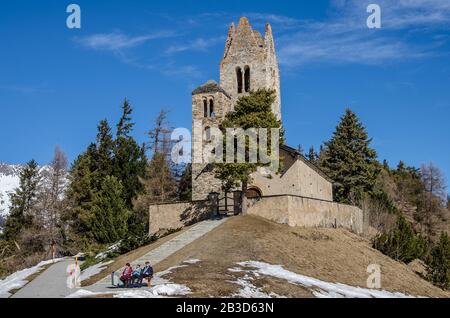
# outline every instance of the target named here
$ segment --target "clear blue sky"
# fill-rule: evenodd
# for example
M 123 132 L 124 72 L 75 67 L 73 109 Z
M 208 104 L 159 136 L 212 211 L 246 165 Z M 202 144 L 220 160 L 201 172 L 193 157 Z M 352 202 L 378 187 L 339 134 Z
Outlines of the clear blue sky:
M 136 1 L 72 1 L 82 6 L 82 30 L 71 30 L 66 27 L 68 1 L 54 0 L 39 1 L 5 0 L 0 5 L 0 115 L 0 162 L 21 163 L 33 158 L 43 165 L 51 159 L 54 146 L 59 144 L 72 160 L 95 138 L 97 122 L 104 117 L 115 123 L 119 115 L 119 105 L 125 97 L 129 98 L 135 110 L 135 136 L 141 142 L 146 140 L 146 135 L 158 110 L 163 107 L 171 109 L 170 119 L 175 127 L 191 127 L 191 90 L 209 79 L 218 80 L 220 61 L 229 24 L 245 14 L 256 29 L 263 31 L 264 22 L 272 22 L 281 67 L 282 108 L 288 143 L 294 147 L 301 143 L 306 150 L 311 144 L 316 147 L 329 138 L 346 107 L 353 109 L 366 126 L 381 160 L 386 158 L 393 166 L 400 160 L 416 166 L 433 160 L 450 179 L 450 59 L 450 0 L 376 1 L 343 0 L 329 1 Z M 382 29 L 369 30 L 366 25 L 366 5 L 374 2 L 380 4 L 382 11 Z

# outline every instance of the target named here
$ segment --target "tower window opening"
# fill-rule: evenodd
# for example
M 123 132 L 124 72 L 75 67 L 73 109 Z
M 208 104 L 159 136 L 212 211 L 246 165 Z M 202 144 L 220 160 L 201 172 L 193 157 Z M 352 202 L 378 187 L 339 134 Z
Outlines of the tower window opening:
M 242 75 L 243 77 L 242 71 L 240 67 L 239 66 L 236 70 L 237 77 L 237 81 L 238 93 L 242 93 L 243 89 L 243 82 Z
M 250 90 L 250 69 L 247 65 L 245 68 L 245 76 L 244 74 L 245 80 L 245 92 L 249 92 Z
M 209 115 L 211 118 L 215 118 L 214 106 L 214 102 L 212 98 L 210 101 L 209 107 L 210 105 L 209 110 Z
M 205 131 L 204 129 L 205 135 L 205 140 L 206 142 L 210 142 L 211 140 L 211 128 L 209 127 L 205 127 Z
M 205 118 L 208 117 L 208 106 L 207 101 L 205 98 L 203 101 L 204 112 L 204 116 Z

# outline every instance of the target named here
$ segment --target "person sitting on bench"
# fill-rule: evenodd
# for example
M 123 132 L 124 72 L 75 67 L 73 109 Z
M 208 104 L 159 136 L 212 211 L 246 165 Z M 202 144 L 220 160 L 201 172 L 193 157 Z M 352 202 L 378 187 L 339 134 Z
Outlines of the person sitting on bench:
M 132 273 L 132 285 L 134 288 L 136 282 L 138 283 L 138 287 L 141 287 L 140 280 L 140 279 L 142 275 L 142 270 L 140 266 L 141 265 L 137 265 L 137 266 Z
M 120 278 L 120 279 L 123 283 L 125 288 L 129 288 L 131 283 L 133 270 L 130 264 L 131 263 L 127 263 L 125 268 L 124 269 Z
M 151 287 L 151 280 L 153 277 L 153 269 L 149 262 L 146 262 L 144 267 L 142 271 L 141 277 L 139 282 L 139 286 L 143 285 L 142 284 L 143 279 L 146 278 L 147 280 L 147 286 L 150 287 Z

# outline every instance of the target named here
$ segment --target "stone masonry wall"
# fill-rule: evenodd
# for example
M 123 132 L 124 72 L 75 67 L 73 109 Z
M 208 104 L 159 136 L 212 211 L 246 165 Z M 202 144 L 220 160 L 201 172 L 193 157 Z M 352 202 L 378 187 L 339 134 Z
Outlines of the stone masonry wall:
M 281 118 L 280 76 L 271 26 L 267 24 L 264 39 L 260 33 L 254 30 L 246 18 L 241 18 L 236 29 L 233 23 L 230 28 L 226 44 L 224 57 L 221 62 L 220 71 L 220 84 L 231 97 L 232 104 L 234 105 L 239 97 L 246 94 L 245 89 L 242 93 L 238 93 L 237 75 L 236 71 L 239 67 L 243 72 L 247 66 L 250 70 L 250 90 L 256 90 L 262 88 L 275 89 L 276 99 L 272 107 L 274 113 L 280 120 Z
M 168 230 L 179 229 L 209 218 L 214 208 L 206 201 L 197 201 L 193 202 L 183 202 L 163 204 L 157 204 L 149 206 L 149 234 L 152 235 Z
M 264 197 L 256 201 L 252 201 L 248 210 L 248 214 L 260 216 L 278 223 L 307 228 L 322 227 L 326 228 L 339 227 L 346 228 L 359 234 L 363 232 L 363 211 L 354 206 L 346 205 L 333 202 L 313 199 L 286 195 L 280 196 Z

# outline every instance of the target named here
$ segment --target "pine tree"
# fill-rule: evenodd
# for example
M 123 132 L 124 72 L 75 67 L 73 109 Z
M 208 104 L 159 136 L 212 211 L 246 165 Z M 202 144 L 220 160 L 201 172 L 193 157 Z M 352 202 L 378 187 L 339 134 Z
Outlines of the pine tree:
M 318 158 L 318 156 L 313 146 L 311 146 L 308 153 L 308 160 L 313 163 L 317 163 L 316 162 Z
M 251 92 L 248 96 L 244 96 L 238 99 L 234 111 L 227 113 L 221 127 L 224 133 L 227 128 L 241 128 L 245 130 L 252 128 L 264 128 L 268 129 L 275 128 L 280 128 L 280 135 L 279 144 L 284 144 L 284 133 L 281 124 L 272 111 L 271 107 L 275 99 L 274 92 L 266 89 L 261 89 Z M 215 177 L 222 181 L 222 185 L 225 191 L 227 191 L 234 187 L 241 185 L 242 189 L 242 195 L 241 200 L 242 212 L 246 213 L 246 197 L 247 185 L 252 181 L 251 174 L 255 172 L 259 166 L 264 165 L 260 163 L 220 163 L 214 165 Z M 248 143 L 245 150 L 248 154 Z M 272 139 L 268 136 L 269 141 Z
M 92 172 L 95 172 L 98 182 L 99 182 L 98 187 L 104 177 L 108 176 L 113 174 L 113 162 L 114 140 L 108 121 L 105 119 L 100 122 L 98 126 L 98 130 L 96 142 L 96 151 L 91 152 L 93 169 Z
M 32 225 L 34 215 L 33 214 L 33 209 L 36 202 L 40 180 L 39 169 L 37 162 L 33 160 L 29 161 L 20 173 L 20 183 L 18 188 L 10 196 L 11 204 L 10 209 L 10 213 L 6 220 L 4 228 L 4 238 L 7 240 L 16 240 L 20 232 L 24 229 Z
M 181 176 L 178 186 L 178 196 L 180 201 L 191 201 L 192 199 L 192 166 L 191 164 L 187 164 Z
M 409 223 L 406 220 L 403 215 L 399 215 L 397 219 L 396 225 L 390 232 L 381 234 L 376 237 L 373 242 L 373 247 L 392 258 L 406 263 L 424 257 L 427 250 L 427 241 L 421 236 L 416 234 Z
M 97 190 L 96 185 L 98 184 L 98 180 L 96 180 L 96 166 L 95 162 L 96 152 L 96 144 L 91 144 L 84 154 L 79 155 L 73 164 L 70 173 L 70 184 L 66 192 L 66 198 L 69 206 L 62 216 L 62 220 L 66 225 L 66 232 L 74 241 L 82 237 L 89 239 L 93 237 L 88 223 L 89 215 L 91 214 L 93 195 Z
M 129 214 L 123 196 L 123 187 L 120 182 L 114 176 L 107 176 L 103 181 L 99 192 L 93 194 L 92 207 L 87 217 L 86 222 L 89 226 L 95 239 L 100 243 L 114 243 L 126 236 L 128 230 L 127 221 L 128 223 Z
M 371 141 L 364 127 L 357 117 L 355 113 L 347 109 L 335 131 L 331 140 L 325 143 L 325 147 L 319 163 L 324 172 L 336 182 L 336 187 L 334 192 L 336 201 L 344 203 L 358 203 L 367 194 L 371 194 L 379 171 L 375 150 L 370 148 Z
M 131 210 L 132 208 L 132 202 L 143 189 L 142 185 L 138 179 L 144 175 L 146 162 L 144 146 L 139 146 L 131 134 L 134 124 L 131 120 L 132 109 L 127 99 L 125 99 L 122 108 L 122 115 L 117 126 L 116 139 L 114 143 L 113 170 L 113 174 L 123 184 L 123 193 L 127 208 Z
M 428 262 L 429 269 L 428 274 L 428 279 L 436 285 L 444 289 L 450 289 L 450 239 L 447 233 L 442 232 L 439 240 L 434 246 L 431 250 Z

